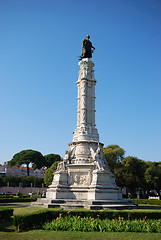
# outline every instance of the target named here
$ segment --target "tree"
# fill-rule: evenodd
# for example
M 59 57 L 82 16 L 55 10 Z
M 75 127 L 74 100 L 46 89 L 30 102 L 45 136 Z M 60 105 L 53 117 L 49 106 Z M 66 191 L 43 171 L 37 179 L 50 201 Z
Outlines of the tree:
M 19 166 L 25 164 L 26 164 L 27 168 L 27 174 L 29 177 L 29 165 L 32 164 L 33 169 L 39 168 L 37 169 L 39 169 L 45 165 L 45 159 L 41 153 L 37 151 L 29 149 L 30 150 L 24 150 L 20 152 L 15 154 L 13 157 L 8 163 L 9 166 L 13 166 L 17 164 Z
M 146 168 L 147 166 L 145 173 L 145 178 L 146 184 L 148 191 L 155 189 L 159 194 L 159 192 L 161 188 L 161 164 L 158 162 L 148 162 L 150 161 L 146 162 Z
M 140 188 L 144 189 L 145 187 L 144 173 L 146 168 L 145 163 L 143 160 L 137 159 L 137 158 L 132 156 L 128 156 L 122 160 L 121 164 L 123 168 L 123 173 L 122 171 L 123 176 L 123 180 L 126 188 L 127 187 L 132 193 L 134 192 L 139 188 Z
M 1 175 L 0 177 L 0 187 L 4 186 L 3 185 L 3 179 Z
M 2 186 L 7 186 L 8 181 L 9 183 L 9 185 L 13 187 L 18 187 L 21 182 L 21 186 L 26 187 L 31 187 L 31 183 L 33 183 L 33 186 L 38 187 L 42 187 L 42 182 L 43 184 L 44 180 L 43 178 L 40 178 L 32 176 L 24 176 L 26 177 L 20 176 L 5 176 L 2 181 Z
M 120 167 L 120 164 L 123 158 L 125 153 L 124 149 L 121 148 L 117 145 L 109 145 L 105 148 L 103 148 L 103 152 L 105 155 L 107 161 L 110 167 L 112 172 L 114 172 L 114 169 Z
M 57 168 L 57 166 L 60 161 L 57 161 L 53 163 L 51 167 L 46 170 L 44 177 L 44 183 L 47 185 L 45 186 L 49 186 L 52 182 L 53 178 L 53 175 Z
M 125 187 L 123 175 L 124 169 L 122 165 L 120 164 L 121 165 L 116 168 L 114 168 L 113 175 L 114 173 L 116 183 L 117 185 L 118 186 L 122 188 Z
M 45 160 L 45 165 L 47 168 L 51 167 L 52 164 L 57 161 L 61 161 L 61 159 L 60 155 L 56 154 L 49 154 L 44 156 Z

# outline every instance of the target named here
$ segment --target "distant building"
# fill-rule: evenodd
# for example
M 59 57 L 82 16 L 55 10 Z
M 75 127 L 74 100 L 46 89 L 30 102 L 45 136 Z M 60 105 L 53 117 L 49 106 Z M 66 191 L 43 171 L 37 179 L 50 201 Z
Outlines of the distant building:
M 27 167 L 22 166 L 18 166 L 16 165 L 11 167 L 9 166 L 8 165 L 6 161 L 2 166 L 0 163 L 0 175 L 3 176 L 27 176 Z M 39 169 L 35 169 L 35 171 L 33 168 L 29 167 L 29 175 L 32 176 L 43 178 L 46 170 L 46 168 Z

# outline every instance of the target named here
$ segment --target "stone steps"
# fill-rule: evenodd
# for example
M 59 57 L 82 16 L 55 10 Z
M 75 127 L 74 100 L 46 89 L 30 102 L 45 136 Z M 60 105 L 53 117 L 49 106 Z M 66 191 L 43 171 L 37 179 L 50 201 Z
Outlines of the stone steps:
M 91 210 L 95 210 L 110 209 L 114 209 L 112 210 L 117 209 L 117 210 L 132 209 L 137 208 L 137 206 L 132 204 L 130 205 L 131 204 L 127 205 L 125 205 L 121 204 L 123 205 L 119 204 L 113 204 L 111 205 L 91 205 L 89 209 Z
M 78 204 L 48 204 L 48 208 L 55 208 L 60 207 L 67 210 L 70 210 L 78 208 L 84 208 L 84 205 Z
M 100 205 L 104 204 L 102 205 L 110 204 L 114 204 L 119 203 L 117 204 L 121 203 L 119 204 L 127 203 L 125 204 L 130 203 L 132 202 L 128 200 L 92 200 L 91 203 L 93 205 Z
M 111 209 L 115 209 L 119 210 L 126 209 L 137 208 L 137 205 L 131 203 L 131 201 L 125 200 L 88 200 L 90 201 L 85 200 L 67 199 L 38 199 L 38 201 L 31 204 L 34 206 L 40 206 L 48 208 L 56 208 L 60 207 L 61 208 L 70 210 L 78 208 L 84 208 L 92 210 Z

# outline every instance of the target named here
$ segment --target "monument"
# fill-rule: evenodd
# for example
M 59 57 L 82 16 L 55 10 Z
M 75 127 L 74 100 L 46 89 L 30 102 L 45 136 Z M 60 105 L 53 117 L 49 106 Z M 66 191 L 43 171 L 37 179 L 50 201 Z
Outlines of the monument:
M 94 74 L 94 63 L 91 58 L 94 48 L 89 40 L 89 36 L 88 34 L 82 43 L 82 52 L 79 64 L 80 69 L 77 84 L 78 89 L 77 108 L 77 124 L 73 135 L 73 139 L 72 143 L 69 143 L 69 150 L 65 152 L 65 157 L 62 162 L 60 162 L 54 175 L 52 183 L 47 190 L 46 197 L 45 199 L 40 199 L 32 205 L 42 205 L 48 207 L 62 207 L 68 209 L 79 207 L 91 209 L 118 208 L 128 208 L 133 205 L 128 201 L 122 199 L 122 194 L 118 186 L 116 185 L 115 178 L 110 169 L 107 163 L 104 155 L 102 151 L 103 144 L 99 140 L 99 136 L 95 121 L 95 92 L 96 80 Z

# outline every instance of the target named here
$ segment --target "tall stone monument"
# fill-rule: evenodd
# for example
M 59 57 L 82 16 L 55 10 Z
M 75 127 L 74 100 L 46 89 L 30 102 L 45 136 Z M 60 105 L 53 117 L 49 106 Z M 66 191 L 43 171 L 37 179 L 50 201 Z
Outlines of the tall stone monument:
M 115 207 L 129 206 L 130 203 L 122 200 L 122 194 L 119 188 L 116 184 L 114 175 L 112 174 L 102 151 L 103 144 L 99 140 L 99 136 L 95 121 L 95 92 L 96 80 L 94 74 L 94 63 L 91 59 L 92 55 L 92 48 L 95 49 L 89 40 L 89 35 L 83 40 L 82 53 L 79 64 L 80 69 L 77 84 L 78 89 L 77 108 L 77 125 L 73 137 L 72 143 L 69 143 L 69 150 L 65 152 L 65 157 L 63 161 L 59 163 L 53 179 L 52 183 L 47 190 L 46 199 L 38 201 L 46 205 L 47 207 L 62 206 L 67 208 L 78 207 L 84 207 L 92 209 L 99 209 L 112 207 L 117 208 Z

